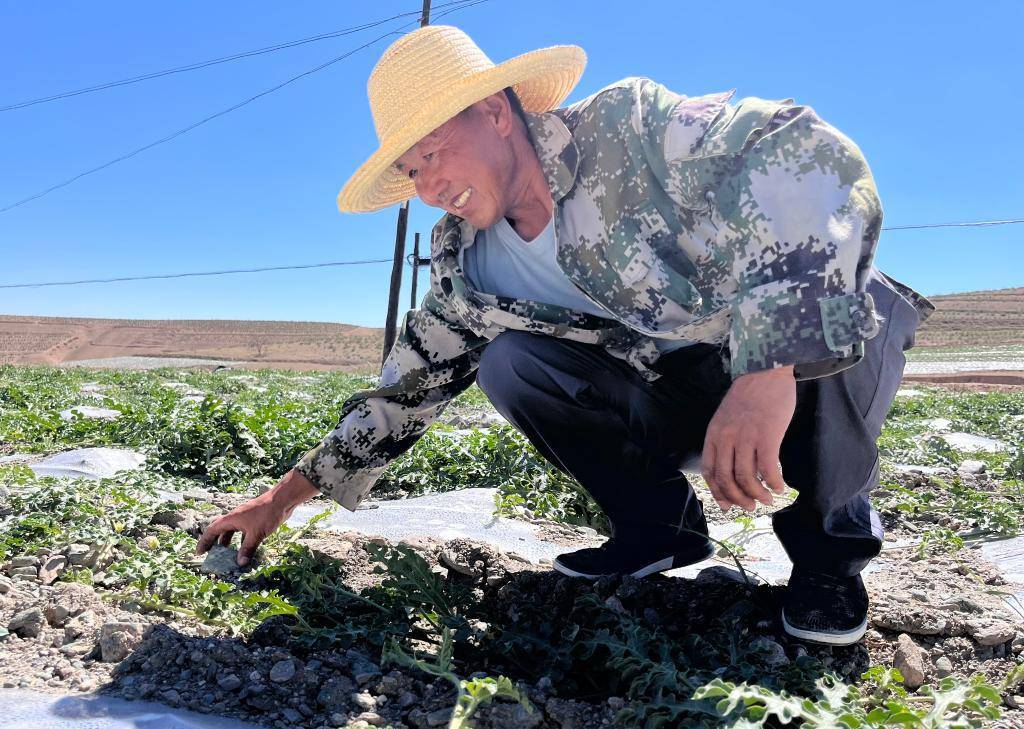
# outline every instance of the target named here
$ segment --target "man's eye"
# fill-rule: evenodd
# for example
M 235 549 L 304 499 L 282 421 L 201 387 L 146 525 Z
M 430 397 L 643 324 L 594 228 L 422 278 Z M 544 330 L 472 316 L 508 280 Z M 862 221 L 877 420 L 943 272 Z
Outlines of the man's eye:
M 429 161 L 433 158 L 434 154 L 435 153 L 431 152 L 423 155 L 423 157 L 425 161 Z
M 415 179 L 417 173 L 417 169 L 410 169 L 408 172 L 408 177 L 411 179 Z

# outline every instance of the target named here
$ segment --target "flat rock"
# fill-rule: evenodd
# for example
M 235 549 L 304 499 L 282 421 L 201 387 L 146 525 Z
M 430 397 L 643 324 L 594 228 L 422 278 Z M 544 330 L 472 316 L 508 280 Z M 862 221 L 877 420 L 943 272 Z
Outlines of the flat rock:
M 290 659 L 275 662 L 269 673 L 270 680 L 277 683 L 284 683 L 289 681 L 296 675 L 296 667 L 294 661 Z
M 111 622 L 100 626 L 99 642 L 101 657 L 104 662 L 119 662 L 128 656 L 141 641 L 147 625 L 143 623 L 121 622 Z
M 916 635 L 945 635 L 949 627 L 949 623 L 946 617 L 933 611 L 921 611 L 911 606 L 897 606 L 893 605 L 887 610 L 883 608 L 871 618 L 871 623 L 876 627 Z
M 1004 621 L 985 618 L 979 618 L 968 621 L 965 625 L 966 631 L 971 638 L 981 645 L 986 646 L 993 646 L 1008 642 L 1013 639 L 1016 633 L 1016 629 L 1014 625 Z
M 904 679 L 904 683 L 908 689 L 914 690 L 920 687 L 923 683 L 925 675 L 924 656 L 922 649 L 905 632 L 898 636 L 896 649 L 893 660 L 893 667 L 899 670 Z
M 67 566 L 68 560 L 64 555 L 55 555 L 47 558 L 39 568 L 38 577 L 41 583 L 45 585 L 50 585 L 61 575 Z
M 141 469 L 146 459 L 145 455 L 130 450 L 101 447 L 77 449 L 55 454 L 31 464 L 30 467 L 37 476 L 61 478 L 87 478 L 98 479 L 111 477 L 120 472 Z
M 22 611 L 14 615 L 7 625 L 7 630 L 23 638 L 33 638 L 38 637 L 46 621 L 42 610 L 38 607 L 34 607 Z
M 201 572 L 218 576 L 225 576 L 236 575 L 249 568 L 249 565 L 242 567 L 237 564 L 237 558 L 238 550 L 234 548 L 220 545 L 214 545 L 207 554 L 200 568 Z

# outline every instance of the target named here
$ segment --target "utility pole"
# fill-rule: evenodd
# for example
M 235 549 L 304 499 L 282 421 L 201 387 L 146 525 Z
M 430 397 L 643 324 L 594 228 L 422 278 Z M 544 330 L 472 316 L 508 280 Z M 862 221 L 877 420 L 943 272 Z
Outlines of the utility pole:
M 386 359 L 394 344 L 397 334 L 398 301 L 400 292 L 409 206 L 409 202 L 405 201 L 401 205 L 398 216 L 393 264 L 390 286 L 389 300 L 385 328 L 382 362 Z M 424 27 L 429 24 L 429 17 L 431 0 L 423 0 L 422 13 L 420 21 L 420 27 Z M 415 286 L 415 268 L 413 285 Z
M 420 263 L 420 233 L 416 232 L 414 236 L 414 241 L 412 261 L 411 299 L 410 308 L 414 309 L 417 305 L 417 276 Z

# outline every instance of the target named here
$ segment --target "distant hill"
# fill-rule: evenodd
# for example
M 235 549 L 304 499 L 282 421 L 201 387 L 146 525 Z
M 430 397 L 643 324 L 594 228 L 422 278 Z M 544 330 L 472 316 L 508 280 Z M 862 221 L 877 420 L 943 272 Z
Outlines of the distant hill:
M 6 316 L 0 315 L 0 363 L 57 364 L 69 361 L 128 356 L 194 357 L 243 361 L 259 366 L 294 369 L 340 369 L 348 371 L 372 371 L 379 368 L 384 330 L 343 324 L 304 322 L 209 320 L 137 320 Z
M 143 320 L 0 316 L 0 363 L 57 364 L 68 361 L 128 356 L 194 357 L 243 361 L 258 366 L 295 369 L 340 369 L 348 371 L 376 371 L 379 367 L 384 330 L 333 323 L 271 321 L 199 320 Z M 1024 287 L 929 297 L 938 308 L 917 334 L 918 347 L 967 347 L 1024 344 Z
M 917 341 L 918 346 L 931 347 L 943 346 L 986 347 L 1014 344 L 1024 344 L 1024 287 L 1003 289 L 934 296 L 928 297 L 938 308 L 922 327 L 918 334 Z

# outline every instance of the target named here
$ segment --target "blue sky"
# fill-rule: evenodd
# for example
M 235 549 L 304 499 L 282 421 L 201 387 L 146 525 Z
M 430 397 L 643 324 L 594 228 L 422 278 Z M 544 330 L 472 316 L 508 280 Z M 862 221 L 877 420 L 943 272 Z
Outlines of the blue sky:
M 590 64 L 570 100 L 579 99 L 624 76 L 646 75 L 690 96 L 736 87 L 738 96 L 796 97 L 853 138 L 871 162 L 890 225 L 1024 217 L 1024 147 L 1020 135 L 1024 106 L 1024 66 L 1018 48 L 1024 3 L 870 2 L 695 3 L 678 0 L 607 3 L 578 0 L 492 0 L 443 19 L 467 30 L 496 62 L 542 46 L 573 42 L 586 48 Z M 339 186 L 377 145 L 365 95 L 365 78 L 389 41 L 385 41 L 181 137 L 0 216 L 0 283 L 83 278 L 391 257 L 396 209 L 360 216 L 340 216 L 333 203 Z M 29 3 L 1 0 L 0 10 L 0 105 L 322 33 L 420 8 L 419 0 L 348 2 Z M 0 114 L 0 208 L 175 131 L 380 35 L 375 29 L 246 60 Z M 320 320 L 382 325 L 390 265 L 359 267 L 42 289 L 0 290 L 0 313 L 79 316 Z M 885 233 L 876 260 L 884 270 L 929 294 L 1024 285 L 1024 225 Z M 414 201 L 409 230 L 427 233 L 437 213 Z

